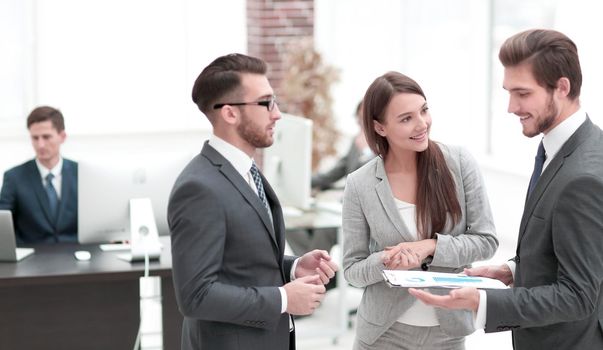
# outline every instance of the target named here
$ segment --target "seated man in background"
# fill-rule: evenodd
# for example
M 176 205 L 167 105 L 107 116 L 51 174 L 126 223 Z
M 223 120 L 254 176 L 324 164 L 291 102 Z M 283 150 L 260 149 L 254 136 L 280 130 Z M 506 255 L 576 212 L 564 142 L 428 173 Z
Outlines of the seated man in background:
M 35 159 L 28 161 L 5 172 L 0 197 L 0 209 L 12 211 L 17 244 L 72 242 L 77 242 L 77 212 L 78 208 L 77 179 L 77 163 L 61 157 L 60 148 L 66 138 L 63 116 L 59 110 L 45 105 L 34 109 L 27 118 L 27 127 L 29 131 L 32 145 L 36 155 Z
M 362 100 L 357 105 L 355 112 L 356 121 L 361 129 L 354 139 L 345 155 L 337 161 L 333 167 L 327 171 L 313 175 L 311 185 L 313 192 L 324 191 L 336 187 L 336 183 L 343 179 L 350 173 L 359 168 L 375 156 L 368 146 L 361 124 Z M 312 229 L 308 230 L 291 230 L 287 232 L 287 241 L 292 250 L 296 255 L 305 253 L 315 249 L 330 251 L 337 241 L 337 230 L 333 229 Z M 332 287 L 335 282 L 334 278 L 328 287 Z
M 346 154 L 336 162 L 336 163 L 330 170 L 313 175 L 312 178 L 311 187 L 315 190 L 321 191 L 333 188 L 334 184 L 365 164 L 368 160 L 372 159 L 374 155 L 368 146 L 366 140 L 360 121 L 361 120 L 362 102 L 361 100 L 357 105 L 355 113 L 356 121 L 360 127 L 360 131 L 355 137 Z

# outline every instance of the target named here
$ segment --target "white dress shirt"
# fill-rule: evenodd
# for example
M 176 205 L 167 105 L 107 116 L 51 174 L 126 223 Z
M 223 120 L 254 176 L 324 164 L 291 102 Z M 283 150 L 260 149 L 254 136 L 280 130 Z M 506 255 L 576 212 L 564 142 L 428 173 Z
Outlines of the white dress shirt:
M 546 156 L 542 171 L 544 171 L 565 143 L 586 120 L 587 116 L 585 112 L 581 108 L 546 134 L 544 136 L 542 140 Z M 487 309 L 487 294 L 484 290 L 479 290 L 480 297 L 479 304 L 475 319 L 475 329 L 481 329 L 485 328 Z M 516 263 L 513 261 L 507 261 L 506 263 L 509 267 L 514 278 Z
M 230 162 L 237 172 L 241 175 L 254 191 L 257 195 L 258 192 L 250 172 L 253 161 L 246 153 L 224 140 L 215 135 L 212 135 L 208 142 L 214 149 Z M 285 289 L 282 287 L 278 287 L 281 295 L 281 313 L 285 312 L 287 308 L 287 295 Z M 299 259 L 296 259 L 290 272 L 291 281 L 295 278 L 294 273 Z
M 410 306 L 397 320 L 397 322 L 409 325 L 421 327 L 430 327 L 439 326 L 439 321 L 435 311 L 435 307 L 429 306 L 418 300 L 415 300 Z M 420 239 L 417 228 L 416 215 L 416 205 L 394 198 L 398 211 L 403 221 L 405 222 L 410 234 Z

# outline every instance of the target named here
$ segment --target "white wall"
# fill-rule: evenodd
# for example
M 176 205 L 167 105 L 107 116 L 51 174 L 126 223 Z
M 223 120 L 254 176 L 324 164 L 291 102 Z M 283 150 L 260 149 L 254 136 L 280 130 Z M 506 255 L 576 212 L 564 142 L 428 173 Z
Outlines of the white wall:
M 375 78 L 389 70 L 397 70 L 414 78 L 424 88 L 433 118 L 432 137 L 437 140 L 462 145 L 469 149 L 481 163 L 492 205 L 498 231 L 505 244 L 514 246 L 534 156 L 539 138 L 529 139 L 523 136 L 517 117 L 506 112 L 508 95 L 502 88 L 502 68 L 497 58 L 499 45 L 509 36 L 523 30 L 537 27 L 554 28 L 566 33 L 578 45 L 584 77 L 581 101 L 593 120 L 603 126 L 603 110 L 597 87 L 603 79 L 603 47 L 600 43 L 600 15 L 603 3 L 585 0 L 560 0 L 553 2 L 546 0 L 433 0 L 429 1 L 413 0 L 316 0 L 316 43 L 318 49 L 329 63 L 341 69 L 341 81 L 334 87 L 335 113 L 345 134 L 352 135 L 357 130 L 350 116 L 355 105 Z M 490 31 L 494 39 L 490 43 Z M 492 107 L 487 101 L 492 98 Z
M 44 104 L 59 107 L 65 115 L 69 137 L 64 147 L 65 155 L 76 159 L 89 150 L 100 148 L 113 152 L 126 148 L 182 147 L 198 150 L 209 133 L 209 125 L 190 99 L 190 90 L 197 75 L 214 57 L 231 52 L 246 52 L 245 0 L 202 1 L 194 0 L 1 0 L 0 5 L 0 136 L 0 171 L 33 156 L 24 124 L 26 116 L 34 106 Z M 352 117 L 356 105 L 373 79 L 389 70 L 398 70 L 416 79 L 426 92 L 434 120 L 433 138 L 467 147 L 482 162 L 499 232 L 515 236 L 519 219 L 537 140 L 524 138 L 515 117 L 506 113 L 506 93 L 501 89 L 502 71 L 496 57 L 499 41 L 520 30 L 535 27 L 554 27 L 566 33 L 578 44 L 584 76 L 582 102 L 594 121 L 603 124 L 603 108 L 597 87 L 603 79 L 603 46 L 599 43 L 601 3 L 596 1 L 580 0 L 490 0 L 371 0 L 315 0 L 315 34 L 317 47 L 327 61 L 341 70 L 341 81 L 334 87 L 335 115 L 344 134 L 349 137 L 358 129 Z M 496 37 L 490 52 L 489 31 L 494 23 Z M 491 88 L 494 92 L 491 117 L 487 102 Z M 484 158 L 488 143 L 492 145 L 491 154 Z M 493 77 L 489 78 L 489 63 L 493 68 Z M 487 130 L 489 117 L 493 128 Z
M 397 70 L 417 80 L 426 93 L 433 119 L 432 136 L 436 140 L 465 146 L 480 160 L 507 170 L 512 170 L 523 176 L 529 176 L 539 138 L 529 139 L 523 136 L 517 117 L 506 112 L 508 95 L 502 88 L 502 68 L 497 57 L 500 44 L 510 35 L 529 28 L 551 28 L 560 30 L 570 36 L 578 45 L 584 78 L 581 101 L 593 121 L 603 126 L 603 104 L 598 96 L 598 86 L 603 79 L 603 50 L 598 33 L 601 26 L 598 16 L 603 8 L 603 3 L 594 1 L 546 0 L 458 0 L 454 1 L 440 0 L 423 1 L 419 0 L 316 0 L 316 41 L 318 49 L 329 63 L 341 69 L 341 81 L 334 88 L 335 114 L 345 135 L 353 135 L 357 129 L 350 116 L 355 105 L 371 82 L 378 76 L 389 70 Z
M 485 148 L 485 133 L 476 131 L 485 129 L 487 90 L 476 86 L 483 86 L 487 71 L 488 54 L 487 49 L 488 2 L 477 0 L 450 1 L 442 0 L 424 1 L 402 0 L 346 1 L 316 0 L 316 46 L 329 63 L 341 69 L 341 81 L 334 89 L 336 115 L 340 120 L 341 127 L 347 135 L 355 132 L 356 128 L 350 115 L 372 81 L 387 71 L 395 70 L 403 73 L 418 81 L 426 93 L 434 122 L 431 134 L 435 139 L 464 145 L 474 148 Z
M 1 30 L 8 26 L 7 37 L 11 39 L 2 47 L 3 67 L 11 66 L 18 69 L 1 69 L 4 80 L 0 85 L 2 104 L 0 108 L 0 135 L 26 134 L 24 119 L 32 108 L 38 105 L 47 104 L 61 109 L 66 118 L 67 132 L 73 135 L 102 134 L 209 129 L 209 124 L 191 101 L 190 92 L 195 79 L 203 67 L 220 54 L 246 51 L 245 0 L 229 0 L 216 2 L 188 0 L 24 0 L 3 0 L 0 15 Z
M 210 137 L 210 130 L 191 130 L 189 131 L 175 131 L 140 133 L 123 133 L 110 135 L 102 134 L 68 136 L 66 141 L 62 148 L 62 152 L 65 157 L 77 161 L 85 158 L 87 154 L 96 153 L 112 154 L 129 153 L 161 153 L 180 154 L 193 156 L 199 153 L 204 141 Z M 0 158 L 0 187 L 3 181 L 2 174 L 6 170 L 33 158 L 34 152 L 27 137 L 15 136 L 1 138 L 0 145 L 2 152 Z

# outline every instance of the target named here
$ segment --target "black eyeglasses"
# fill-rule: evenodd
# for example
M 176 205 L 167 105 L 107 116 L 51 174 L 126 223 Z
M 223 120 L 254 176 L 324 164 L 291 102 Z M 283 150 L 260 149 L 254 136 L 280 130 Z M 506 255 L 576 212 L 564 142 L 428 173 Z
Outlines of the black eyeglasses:
M 266 100 L 253 102 L 247 102 L 225 103 L 219 103 L 214 105 L 212 109 L 219 109 L 226 105 L 234 106 L 251 105 L 257 105 L 266 107 L 268 111 L 272 111 L 276 105 L 277 104 L 275 95 L 274 95 L 272 96 L 271 96 L 270 100 Z

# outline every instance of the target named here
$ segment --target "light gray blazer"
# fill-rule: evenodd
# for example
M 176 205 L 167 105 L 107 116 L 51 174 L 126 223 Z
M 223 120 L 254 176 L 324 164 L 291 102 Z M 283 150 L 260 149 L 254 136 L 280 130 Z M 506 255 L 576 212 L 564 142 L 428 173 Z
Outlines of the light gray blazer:
M 366 287 L 358 310 L 357 335 L 359 339 L 368 344 L 374 343 L 410 306 L 416 300 L 404 288 L 391 288 L 384 282 L 381 272 L 384 268 L 380 258 L 382 249 L 406 241 L 416 241 L 397 211 L 392 191 L 387 178 L 382 158 L 377 157 L 364 166 L 348 176 L 344 192 L 343 213 L 343 224 L 344 276 L 353 286 Z M 488 259 L 493 256 L 498 246 L 493 220 L 485 188 L 477 164 L 468 152 L 460 148 L 439 144 L 455 181 L 457 196 L 462 212 L 462 217 L 459 223 L 449 231 L 437 233 L 437 244 L 430 270 L 435 271 L 458 272 L 475 261 Z M 435 309 L 442 331 L 452 336 L 463 336 L 474 332 L 472 313 L 465 311 L 450 311 Z M 432 289 L 433 293 L 442 294 L 448 291 L 440 289 Z

